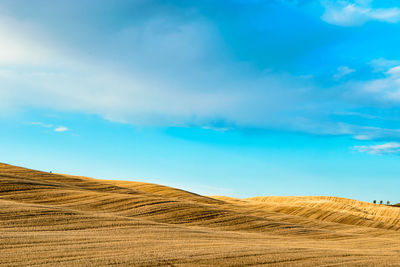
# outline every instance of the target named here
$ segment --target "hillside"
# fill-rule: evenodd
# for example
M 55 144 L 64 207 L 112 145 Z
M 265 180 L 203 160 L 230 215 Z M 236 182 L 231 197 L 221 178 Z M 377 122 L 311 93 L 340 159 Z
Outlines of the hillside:
M 229 266 L 233 265 L 316 266 L 400 266 L 400 208 L 334 197 L 260 197 L 245 199 L 222 197 L 208 197 L 165 186 L 140 182 L 101 180 L 85 177 L 42 172 L 0 163 L 0 265 L 7 266 L 37 265 L 46 266 L 62 265 L 66 266 L 131 265 L 147 266 L 152 265 L 174 266 L 178 265 Z

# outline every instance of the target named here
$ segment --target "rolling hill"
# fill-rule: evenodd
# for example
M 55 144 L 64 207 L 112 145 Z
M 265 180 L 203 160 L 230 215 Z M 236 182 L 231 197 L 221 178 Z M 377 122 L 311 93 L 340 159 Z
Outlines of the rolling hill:
M 241 199 L 220 196 L 208 197 L 165 186 L 140 182 L 101 180 L 85 177 L 43 172 L 0 163 L 0 266 L 24 266 L 29 265 L 52 266 L 99 266 L 103 265 L 168 266 L 233 266 L 264 265 L 283 266 L 400 266 L 400 208 L 374 204 L 348 199 L 332 197 L 260 197 Z

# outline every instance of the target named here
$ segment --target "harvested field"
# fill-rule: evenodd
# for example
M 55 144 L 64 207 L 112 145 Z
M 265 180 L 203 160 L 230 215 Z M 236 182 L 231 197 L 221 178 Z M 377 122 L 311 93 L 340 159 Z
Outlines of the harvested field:
M 85 177 L 47 173 L 0 163 L 0 266 L 24 266 L 29 265 L 52 266 L 97 266 L 101 265 L 172 266 L 194 265 L 199 266 L 245 266 L 249 265 L 294 266 L 400 266 L 400 208 L 368 203 L 349 199 L 330 197 L 258 197 L 246 199 L 223 197 L 206 197 L 170 187 L 139 182 L 100 180 Z

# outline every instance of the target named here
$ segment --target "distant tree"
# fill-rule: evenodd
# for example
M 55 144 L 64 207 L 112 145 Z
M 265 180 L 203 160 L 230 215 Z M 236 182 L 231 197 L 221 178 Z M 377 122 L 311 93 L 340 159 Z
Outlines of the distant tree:
M 387 205 L 390 205 L 390 201 L 387 201 Z
M 380 200 L 380 204 L 383 204 L 383 200 Z
M 376 204 L 378 202 L 375 200 L 373 200 L 373 203 Z

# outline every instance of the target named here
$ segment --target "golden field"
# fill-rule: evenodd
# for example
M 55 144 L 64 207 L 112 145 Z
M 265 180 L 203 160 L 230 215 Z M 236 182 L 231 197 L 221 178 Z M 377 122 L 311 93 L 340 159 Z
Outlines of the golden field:
M 400 208 L 335 197 L 260 197 L 241 199 L 218 196 L 208 197 L 165 186 L 139 182 L 100 180 L 85 177 L 46 173 L 0 163 L 0 266 L 100 266 L 109 265 L 132 266 L 249 266 L 253 265 L 288 266 L 400 266 Z

